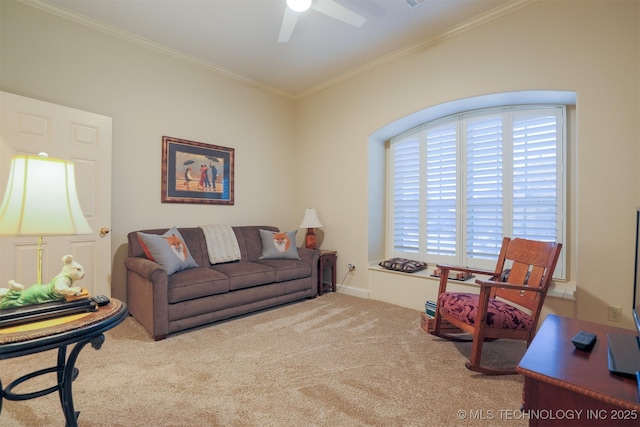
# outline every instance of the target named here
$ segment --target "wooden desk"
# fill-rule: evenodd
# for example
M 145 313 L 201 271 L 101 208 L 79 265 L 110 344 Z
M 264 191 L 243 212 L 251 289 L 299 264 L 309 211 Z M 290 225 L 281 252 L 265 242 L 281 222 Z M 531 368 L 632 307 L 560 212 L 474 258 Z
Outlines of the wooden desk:
M 536 426 L 636 426 L 640 425 L 640 399 L 637 383 L 634 379 L 613 374 L 608 371 L 608 352 L 607 333 L 635 335 L 634 331 L 552 315 L 548 315 L 516 369 L 525 376 L 524 393 L 524 410 L 529 411 L 529 426 Z M 581 330 L 597 333 L 597 340 L 591 352 L 576 350 L 570 340 Z
M 2 399 L 17 401 L 40 397 L 57 391 L 65 417 L 67 427 L 77 427 L 77 418 L 79 414 L 74 408 L 72 396 L 72 383 L 79 373 L 75 363 L 81 350 L 89 343 L 98 351 L 105 339 L 103 333 L 121 323 L 128 316 L 127 305 L 112 297 L 110 303 L 93 312 L 77 314 L 10 327 L 0 328 L 0 360 L 23 356 L 58 348 L 57 364 L 53 367 L 42 369 L 18 378 L 3 388 L 0 380 L 0 416 L 2 409 Z M 56 373 L 57 384 L 46 389 L 28 393 L 14 393 L 13 388 L 28 380 L 48 373 Z M 74 344 L 73 348 L 68 357 L 66 351 L 68 346 Z

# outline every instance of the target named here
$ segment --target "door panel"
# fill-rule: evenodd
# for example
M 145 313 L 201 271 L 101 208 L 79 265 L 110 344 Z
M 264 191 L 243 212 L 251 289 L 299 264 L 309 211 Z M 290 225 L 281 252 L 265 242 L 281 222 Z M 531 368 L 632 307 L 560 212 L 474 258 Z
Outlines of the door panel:
M 51 157 L 73 160 L 75 164 L 76 184 L 81 206 L 94 234 L 73 236 L 43 236 L 43 282 L 47 282 L 61 271 L 63 255 L 70 254 L 85 267 L 86 277 L 76 285 L 88 289 L 91 295 L 111 295 L 111 243 L 110 234 L 102 235 L 99 230 L 103 227 L 110 228 L 111 200 L 111 159 L 112 119 L 108 117 L 49 103 L 0 91 L 0 193 L 3 197 L 8 177 L 10 160 L 14 154 L 28 154 L 35 155 L 44 151 Z M 0 242 L 0 287 L 5 287 L 8 280 L 13 279 L 29 287 L 36 282 L 37 253 L 37 238 L 27 237 L 1 237 Z

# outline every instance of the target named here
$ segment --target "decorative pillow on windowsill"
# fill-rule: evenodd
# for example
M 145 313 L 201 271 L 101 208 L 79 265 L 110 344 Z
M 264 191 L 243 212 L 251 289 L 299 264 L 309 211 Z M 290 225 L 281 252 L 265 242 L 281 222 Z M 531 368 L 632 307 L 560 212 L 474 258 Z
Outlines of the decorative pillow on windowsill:
M 177 228 L 173 227 L 162 235 L 150 234 L 138 232 L 137 236 L 147 258 L 157 263 L 166 270 L 168 275 L 172 274 L 179 271 L 191 268 L 199 267 L 191 255 L 183 238 Z
M 383 268 L 396 271 L 411 273 L 425 269 L 427 267 L 427 263 L 419 261 L 402 258 L 393 258 L 391 259 L 382 261 L 378 264 Z

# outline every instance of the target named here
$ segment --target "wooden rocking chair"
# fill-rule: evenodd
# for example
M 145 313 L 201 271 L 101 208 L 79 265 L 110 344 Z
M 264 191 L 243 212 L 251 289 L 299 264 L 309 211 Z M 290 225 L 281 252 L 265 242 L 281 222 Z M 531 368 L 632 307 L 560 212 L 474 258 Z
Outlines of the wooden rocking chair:
M 551 281 L 562 246 L 562 244 L 536 241 L 518 238 L 512 239 L 504 237 L 495 272 L 438 264 L 441 274 L 434 324 L 431 334 L 453 341 L 473 341 L 470 359 L 465 365 L 468 369 L 490 375 L 507 374 L 516 374 L 515 369 L 497 369 L 481 365 L 482 343 L 500 338 L 527 340 L 527 348 L 535 334 L 542 306 Z M 490 276 L 489 280 L 476 280 L 476 284 L 481 285 L 479 294 L 452 292 L 446 291 L 450 271 L 464 272 Z M 465 332 L 473 335 L 472 339 L 465 339 L 449 333 L 441 333 L 443 319 Z M 505 265 L 511 266 L 505 270 Z

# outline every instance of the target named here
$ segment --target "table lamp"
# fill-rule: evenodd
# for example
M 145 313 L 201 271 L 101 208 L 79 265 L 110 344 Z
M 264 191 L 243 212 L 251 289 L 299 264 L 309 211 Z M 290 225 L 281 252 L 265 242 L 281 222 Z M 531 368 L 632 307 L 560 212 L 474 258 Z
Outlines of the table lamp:
M 316 249 L 316 236 L 314 232 L 314 228 L 323 227 L 323 226 L 318 217 L 315 209 L 311 208 L 307 208 L 302 222 L 298 228 L 307 228 L 307 233 L 305 237 L 305 244 L 306 248 L 312 249 Z
M 12 157 L 8 183 L 0 209 L 0 236 L 12 236 L 17 237 L 38 236 L 38 248 L 37 283 L 42 283 L 42 236 L 51 236 L 89 234 L 93 232 L 82 211 L 77 193 L 73 161 L 50 158 L 43 152 L 39 156 L 27 155 L 17 155 Z

